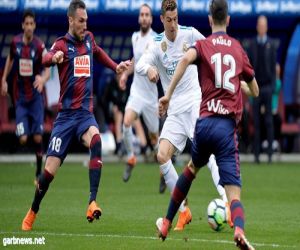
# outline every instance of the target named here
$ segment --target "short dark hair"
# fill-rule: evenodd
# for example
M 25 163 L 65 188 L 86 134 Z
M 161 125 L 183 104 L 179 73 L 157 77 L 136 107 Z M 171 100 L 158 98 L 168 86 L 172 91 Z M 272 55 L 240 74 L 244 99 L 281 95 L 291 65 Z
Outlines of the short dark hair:
M 140 9 L 140 11 L 142 7 L 146 7 L 150 10 L 150 14 L 152 17 L 152 8 L 146 3 L 145 3 L 141 5 Z
M 28 17 L 32 17 L 35 21 L 35 14 L 32 10 L 28 9 L 24 10 L 22 18 L 22 22 L 24 22 L 27 16 Z
M 221 25 L 226 23 L 226 19 L 228 15 L 228 5 L 227 0 L 211 0 L 210 7 L 210 13 L 215 23 Z
M 77 9 L 82 8 L 82 9 L 86 9 L 86 7 L 85 3 L 81 0 L 72 0 L 70 3 L 67 14 L 69 16 L 74 16 Z
M 176 0 L 162 0 L 161 9 L 161 15 L 163 15 L 168 11 L 175 11 L 173 10 L 177 9 L 177 5 Z

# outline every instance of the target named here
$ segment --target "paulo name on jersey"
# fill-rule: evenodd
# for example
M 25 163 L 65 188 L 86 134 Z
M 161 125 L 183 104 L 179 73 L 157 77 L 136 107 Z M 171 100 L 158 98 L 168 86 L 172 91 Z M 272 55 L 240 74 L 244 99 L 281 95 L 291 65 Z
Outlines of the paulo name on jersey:
M 143 75 L 147 75 L 147 72 L 150 66 L 155 66 L 158 70 L 164 91 L 166 91 L 179 61 L 190 46 L 198 40 L 204 39 L 204 36 L 192 27 L 180 26 L 179 24 L 176 38 L 174 42 L 168 40 L 164 32 L 156 36 L 155 43 L 151 46 L 149 48 L 139 61 L 136 67 L 137 72 Z M 190 109 L 196 102 L 199 103 L 201 99 L 201 88 L 200 90 L 197 74 L 197 67 L 194 65 L 189 65 L 187 69 L 177 86 L 174 92 L 169 105 L 168 114 L 178 114 Z
M 115 71 L 117 64 L 97 45 L 91 32 L 87 31 L 82 41 L 78 41 L 68 33 L 63 37 L 57 39 L 50 50 L 43 59 L 43 64 L 46 66 L 52 66 L 52 56 L 58 51 L 62 51 L 64 54 L 63 62 L 61 64 L 57 64 L 59 75 L 61 88 L 59 102 L 59 110 L 66 110 L 83 109 L 93 112 L 93 59 L 95 59 L 105 66 Z
M 143 76 L 136 73 L 133 78 L 133 80 L 130 91 L 130 96 L 135 96 L 150 104 L 154 104 L 157 103 L 157 99 L 158 95 L 157 90 L 157 86 L 151 82 L 149 80 L 147 76 Z M 146 35 L 142 36 L 140 31 L 133 33 L 132 38 L 133 56 L 135 65 L 136 65 L 144 52 L 154 43 L 154 39 L 157 34 L 151 29 L 150 29 Z
M 200 114 L 201 117 L 205 117 L 213 115 L 223 115 L 230 116 L 238 122 L 240 121 L 242 113 L 242 96 L 240 80 L 244 80 L 249 83 L 254 77 L 254 71 L 244 50 L 238 41 L 223 32 L 218 32 L 214 33 L 204 40 L 198 41 L 195 45 L 195 49 L 197 50 L 199 63 L 198 65 L 199 77 L 199 82 L 201 83 L 202 95 L 202 100 Z

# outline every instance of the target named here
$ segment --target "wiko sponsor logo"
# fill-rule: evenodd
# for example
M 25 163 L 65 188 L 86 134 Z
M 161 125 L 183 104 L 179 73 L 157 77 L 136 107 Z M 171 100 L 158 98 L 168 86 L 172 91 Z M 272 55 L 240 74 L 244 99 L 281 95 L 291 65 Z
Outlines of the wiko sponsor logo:
M 217 102 L 215 102 L 215 99 L 213 99 L 207 102 L 208 111 L 213 111 L 215 113 L 224 115 L 229 114 L 229 111 L 225 108 L 224 107 L 221 103 L 221 100 L 217 100 Z

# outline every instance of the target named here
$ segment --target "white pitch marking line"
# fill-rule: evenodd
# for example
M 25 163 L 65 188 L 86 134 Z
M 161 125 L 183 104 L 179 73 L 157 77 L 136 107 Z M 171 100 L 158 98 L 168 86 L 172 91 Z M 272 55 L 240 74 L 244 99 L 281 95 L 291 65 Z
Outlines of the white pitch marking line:
M 63 236 L 72 237 L 98 237 L 119 238 L 140 239 L 151 240 L 158 240 L 158 238 L 156 237 L 146 236 L 126 235 L 122 235 L 100 234 L 82 234 L 64 233 L 42 232 L 10 232 L 0 231 L 0 234 L 20 234 L 41 235 L 58 236 L 65 237 Z M 216 243 L 223 244 L 230 244 L 230 245 L 234 244 L 233 241 L 221 240 L 196 239 L 194 238 L 187 238 L 187 241 L 202 242 Z M 296 248 L 296 246 L 292 245 L 266 244 L 268 243 L 252 243 L 252 245 L 262 247 L 283 248 Z M 167 238 L 168 241 L 172 240 L 173 241 L 183 241 L 184 239 Z

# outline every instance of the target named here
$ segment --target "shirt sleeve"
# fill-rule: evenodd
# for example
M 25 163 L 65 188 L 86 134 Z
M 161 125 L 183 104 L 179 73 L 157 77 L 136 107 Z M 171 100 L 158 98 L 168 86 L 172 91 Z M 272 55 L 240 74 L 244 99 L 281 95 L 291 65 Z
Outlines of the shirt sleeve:
M 107 54 L 104 50 L 97 45 L 95 40 L 92 34 L 91 34 L 93 50 L 93 53 L 95 57 L 95 59 L 106 67 L 112 69 L 114 71 L 116 71 L 117 63 L 112 60 Z
M 42 63 L 45 67 L 49 67 L 54 65 L 53 61 L 52 63 L 52 58 L 54 54 L 58 51 L 63 51 L 64 53 L 63 46 L 63 41 L 58 39 L 59 40 L 56 40 L 49 51 L 45 54 L 43 50 L 43 56 Z
M 198 30 L 193 27 L 192 28 L 192 44 L 198 40 L 201 40 L 205 39 L 205 35 L 204 37 Z
M 137 63 L 135 69 L 136 72 L 141 75 L 147 75 L 148 70 L 151 66 L 155 66 L 156 64 L 156 56 L 157 58 L 156 52 L 158 49 L 155 43 L 152 43 L 146 50 L 141 57 Z

